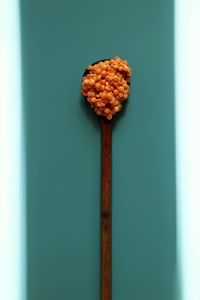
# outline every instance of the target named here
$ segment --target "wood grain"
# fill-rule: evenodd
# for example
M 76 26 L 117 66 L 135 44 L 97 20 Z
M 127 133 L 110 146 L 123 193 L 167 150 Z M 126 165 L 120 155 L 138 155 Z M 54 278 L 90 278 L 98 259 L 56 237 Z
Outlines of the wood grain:
M 111 197 L 112 177 L 111 179 L 112 167 L 112 131 L 111 122 L 105 119 L 101 119 L 101 136 L 102 140 L 101 145 L 102 149 L 101 168 L 101 300 L 112 300 L 112 238 L 112 223 L 111 212 L 112 210 Z

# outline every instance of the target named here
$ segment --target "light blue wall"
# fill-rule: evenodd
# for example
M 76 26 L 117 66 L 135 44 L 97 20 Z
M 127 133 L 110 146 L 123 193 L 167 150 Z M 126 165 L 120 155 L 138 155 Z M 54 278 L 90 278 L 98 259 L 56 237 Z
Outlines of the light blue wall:
M 27 216 L 28 268 L 28 300 L 99 300 L 99 229 L 100 175 L 100 131 L 96 116 L 84 106 L 80 94 L 81 76 L 88 63 L 118 55 L 128 60 L 133 70 L 132 92 L 126 110 L 114 124 L 113 133 L 113 300 L 173 300 L 176 271 L 175 198 L 174 112 L 173 51 L 173 0 L 166 0 L 104 0 L 100 1 L 84 0 L 21 0 L 23 63 L 23 86 L 26 127 L 27 179 Z

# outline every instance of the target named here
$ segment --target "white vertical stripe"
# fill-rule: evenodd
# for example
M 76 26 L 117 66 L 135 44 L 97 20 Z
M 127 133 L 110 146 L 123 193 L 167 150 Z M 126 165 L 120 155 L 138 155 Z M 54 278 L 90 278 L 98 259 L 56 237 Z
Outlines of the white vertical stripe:
M 19 18 L 19 4 L 18 0 L 0 0 L 0 300 L 25 300 L 25 224 L 23 186 L 23 174 L 22 149 L 23 151 L 22 138 L 21 93 L 20 33 Z
M 176 125 L 177 147 L 177 195 L 178 203 L 177 208 L 178 226 L 179 248 L 179 253 L 181 269 L 181 277 L 183 300 L 200 300 L 200 286 L 199 282 L 200 274 L 200 0 L 176 0 L 175 28 L 176 44 Z

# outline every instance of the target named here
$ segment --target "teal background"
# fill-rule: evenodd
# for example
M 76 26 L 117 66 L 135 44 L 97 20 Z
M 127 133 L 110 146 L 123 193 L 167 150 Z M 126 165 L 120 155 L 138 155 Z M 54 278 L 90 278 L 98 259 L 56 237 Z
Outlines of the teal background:
M 176 219 L 175 186 L 174 121 L 173 6 L 173 0 L 112 0 L 106 1 L 78 0 L 21 0 L 23 83 L 26 141 L 27 189 L 27 286 L 28 300 L 65 300 L 99 300 L 99 273 L 100 269 L 99 250 L 100 160 L 100 131 L 96 116 L 84 105 L 80 95 L 81 76 L 88 64 L 103 58 L 109 58 L 118 55 L 128 60 L 133 70 L 132 91 L 127 108 L 114 123 L 113 128 L 113 300 L 173 300 L 176 281 Z

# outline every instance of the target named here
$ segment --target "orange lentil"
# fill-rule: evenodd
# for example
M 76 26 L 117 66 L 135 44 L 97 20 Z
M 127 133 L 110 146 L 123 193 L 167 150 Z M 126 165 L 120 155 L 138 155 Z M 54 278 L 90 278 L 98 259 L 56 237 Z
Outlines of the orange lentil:
M 83 77 L 82 82 L 82 88 L 81 92 L 87 99 L 87 100 L 98 115 L 106 117 L 109 120 L 111 120 L 114 114 L 121 110 L 122 102 L 127 99 L 130 92 L 129 82 L 130 83 L 131 70 L 127 62 L 117 57 L 113 59 L 104 61 L 97 63 L 94 65 L 89 65 L 87 69 L 88 69 L 89 73 Z

